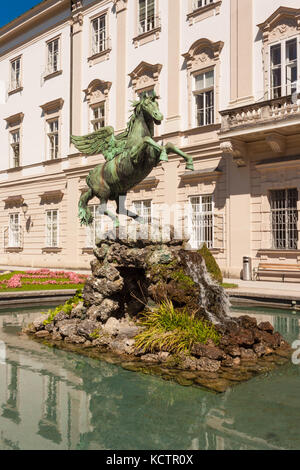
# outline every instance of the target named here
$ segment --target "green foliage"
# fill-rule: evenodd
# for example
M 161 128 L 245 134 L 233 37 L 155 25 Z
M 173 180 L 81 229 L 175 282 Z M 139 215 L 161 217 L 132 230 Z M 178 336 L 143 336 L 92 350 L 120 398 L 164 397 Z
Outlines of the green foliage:
M 207 247 L 208 246 L 204 243 L 202 247 L 199 251 L 199 252 L 202 256 L 205 262 L 208 273 L 212 276 L 212 278 L 220 284 L 222 284 L 223 280 L 222 272 L 221 271 L 214 257 L 210 251 Z
M 225 289 L 232 289 L 240 287 L 236 284 L 232 283 L 222 283 L 221 286 Z
M 94 330 L 90 335 L 90 336 L 92 339 L 96 339 L 99 338 L 100 334 L 100 329 L 98 328 Z
M 152 311 L 148 311 L 141 317 L 140 325 L 146 327 L 144 331 L 137 335 L 135 339 L 135 347 L 145 352 L 152 352 L 156 350 L 162 350 L 177 353 L 184 351 L 189 352 L 195 343 L 201 343 L 206 344 L 207 340 L 211 339 L 218 345 L 220 338 L 213 324 L 207 321 L 197 319 L 194 314 L 190 314 L 187 309 L 180 310 L 175 308 L 172 302 L 168 300 L 160 304 L 160 306 Z
M 72 310 L 79 302 L 83 301 L 82 290 L 78 289 L 73 297 L 71 298 L 62 305 L 57 306 L 55 309 L 51 309 L 46 312 L 48 315 L 47 319 L 43 322 L 45 326 L 46 325 L 52 322 L 58 313 L 63 312 L 67 315 L 71 315 L 70 314 Z
M 176 271 L 175 272 L 171 274 L 171 278 L 178 282 L 185 288 L 190 288 L 194 286 L 195 284 L 193 280 L 188 275 L 187 276 L 181 268 L 180 270 Z

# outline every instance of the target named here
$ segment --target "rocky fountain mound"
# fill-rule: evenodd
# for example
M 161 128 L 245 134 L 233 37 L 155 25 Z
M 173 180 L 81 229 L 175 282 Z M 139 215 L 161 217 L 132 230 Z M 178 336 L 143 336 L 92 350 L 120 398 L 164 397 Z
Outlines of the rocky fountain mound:
M 279 333 L 273 331 L 272 325 L 268 322 L 258 324 L 255 318 L 245 316 L 235 319 L 229 317 L 229 300 L 223 288 L 213 281 L 208 274 L 201 254 L 184 249 L 184 242 L 175 240 L 167 242 L 104 240 L 94 251 L 95 259 L 91 262 L 92 274 L 87 280 L 82 295 L 69 309 L 63 308 L 54 315 L 44 315 L 23 331 L 38 339 L 54 344 L 61 348 L 76 351 L 89 356 L 121 364 L 125 369 L 158 375 L 167 380 L 175 380 L 182 385 L 192 385 L 222 392 L 229 387 L 289 361 L 292 350 Z

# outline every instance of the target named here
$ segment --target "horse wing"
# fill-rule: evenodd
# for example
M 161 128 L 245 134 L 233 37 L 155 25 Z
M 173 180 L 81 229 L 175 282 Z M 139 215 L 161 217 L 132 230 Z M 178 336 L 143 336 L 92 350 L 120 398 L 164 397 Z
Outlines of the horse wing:
M 86 155 L 93 155 L 103 153 L 104 155 L 113 151 L 116 146 L 116 141 L 114 135 L 114 128 L 110 126 L 107 126 L 96 131 L 90 134 L 83 136 L 71 136 L 71 141 L 80 152 Z

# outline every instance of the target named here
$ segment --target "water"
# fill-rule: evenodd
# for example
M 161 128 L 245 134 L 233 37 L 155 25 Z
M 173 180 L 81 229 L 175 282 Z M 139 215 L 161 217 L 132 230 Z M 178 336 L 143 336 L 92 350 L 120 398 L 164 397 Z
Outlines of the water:
M 126 371 L 118 366 L 47 347 L 17 334 L 23 325 L 28 323 L 40 314 L 40 309 L 21 309 L 12 311 L 0 311 L 0 449 L 42 449 L 46 450 L 67 449 L 168 450 L 227 449 L 300 449 L 299 419 L 300 415 L 300 367 L 291 364 L 242 384 L 220 395 L 189 387 L 185 388 L 158 378 Z M 259 320 L 269 320 L 290 342 L 300 337 L 300 316 L 280 310 L 264 310 L 252 309 Z M 249 314 L 249 310 L 233 309 L 232 315 Z

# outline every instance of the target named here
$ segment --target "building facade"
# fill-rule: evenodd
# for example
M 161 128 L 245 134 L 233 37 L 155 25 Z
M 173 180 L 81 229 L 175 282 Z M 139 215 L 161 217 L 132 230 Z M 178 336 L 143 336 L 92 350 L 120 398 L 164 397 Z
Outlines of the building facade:
M 1 265 L 40 267 L 89 268 L 96 236 L 107 223 L 98 212 L 97 200 L 90 201 L 96 219 L 90 228 L 80 226 L 77 216 L 78 199 L 86 187 L 85 177 L 93 167 L 104 160 L 101 155 L 81 156 L 70 142 L 70 135 L 84 135 L 107 125 L 113 126 L 117 134 L 124 130 L 131 112 L 131 101 L 153 90 L 160 96 L 159 105 L 166 119 L 154 130 L 157 142 L 171 141 L 194 158 L 195 172 L 186 172 L 183 160 L 174 155 L 155 169 L 148 178 L 128 194 L 127 202 L 151 224 L 155 208 L 161 205 L 188 207 L 188 225 L 193 249 L 206 242 L 226 275 L 240 277 L 244 256 L 251 256 L 253 268 L 261 262 L 300 264 L 299 225 L 300 158 L 298 150 L 300 142 L 300 102 L 299 97 L 300 43 L 300 10 L 298 0 L 263 0 L 81 0 L 45 0 L 0 30 L 0 218 L 1 230 L 0 253 Z

